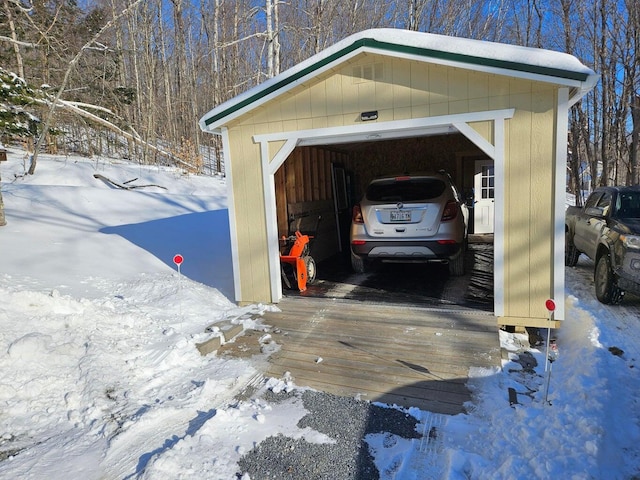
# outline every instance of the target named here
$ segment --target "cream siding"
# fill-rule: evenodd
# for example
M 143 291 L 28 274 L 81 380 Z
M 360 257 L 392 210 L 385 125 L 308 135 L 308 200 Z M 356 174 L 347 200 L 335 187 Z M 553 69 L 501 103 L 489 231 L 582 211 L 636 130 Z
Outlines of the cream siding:
M 283 141 L 274 141 L 269 144 L 269 158 L 272 159 L 280 150 L 284 145 L 286 143 Z
M 486 100 L 489 95 L 489 86 L 490 76 L 486 74 L 481 74 L 477 72 L 468 72 L 468 98 L 470 101 L 479 99 Z
M 335 118 L 341 118 L 343 110 L 342 100 L 344 96 L 342 89 L 342 80 L 341 75 L 335 74 L 328 77 L 327 80 L 321 83 L 324 87 L 319 93 L 317 100 L 314 104 L 322 105 L 326 112 L 328 126 L 335 126 L 339 124 L 335 122 Z M 334 121 L 329 120 L 334 118 Z
M 491 109 L 498 108 L 506 108 L 508 105 L 509 96 L 512 92 L 510 90 L 510 79 L 506 77 L 497 75 L 489 75 L 489 97 L 492 101 L 490 105 Z M 499 103 L 497 106 L 495 102 Z
M 545 301 L 553 296 L 553 268 L 554 208 L 555 200 L 554 195 L 555 173 L 555 150 L 554 146 L 556 126 L 555 122 L 556 88 L 532 93 L 532 105 L 533 109 L 530 139 L 531 143 L 531 153 L 530 180 L 532 185 L 531 196 L 531 206 L 529 217 L 533 226 L 529 252 L 530 259 L 531 295 L 531 305 L 529 316 L 539 318 L 546 317 Z M 564 170 L 561 175 L 565 174 Z
M 429 65 L 419 62 L 414 61 L 410 63 L 411 73 L 411 82 L 412 88 L 410 89 L 411 101 L 411 107 L 416 108 L 424 108 L 424 106 L 428 105 L 430 101 L 429 82 Z
M 232 151 L 233 170 L 232 185 L 234 193 L 234 208 L 236 219 L 237 256 L 242 291 L 235 294 L 244 302 L 252 302 L 257 300 L 270 298 L 269 271 L 266 244 L 266 228 L 264 210 L 264 197 L 262 189 L 262 170 L 260 162 L 255 160 L 260 158 L 258 145 L 244 141 L 256 133 L 254 128 L 246 126 L 236 129 L 230 129 L 230 147 Z
M 437 65 L 429 65 L 429 85 L 430 99 L 429 104 L 433 106 L 440 104 L 445 104 L 449 101 L 448 88 L 448 72 L 449 68 Z
M 469 122 L 469 125 L 476 131 L 486 140 L 492 144 L 493 144 L 494 132 L 494 127 L 493 122 L 487 121 L 482 122 Z
M 392 73 L 391 83 L 392 85 L 393 97 L 392 106 L 394 110 L 405 110 L 411 107 L 412 91 L 411 78 L 410 63 L 401 59 L 394 59 L 390 66 Z M 397 120 L 401 118 L 393 118 Z
M 313 101 L 310 105 L 312 118 L 326 118 L 328 114 L 328 110 L 329 106 L 327 102 L 319 102 Z M 319 82 L 314 85 L 312 85 L 309 89 L 310 98 L 327 98 L 327 94 L 328 82 Z
M 507 129 L 510 133 L 510 141 L 505 159 L 505 249 L 504 253 L 505 265 L 505 316 L 528 316 L 530 307 L 530 300 L 529 295 L 530 289 L 528 248 L 531 231 L 531 223 L 527 214 L 531 210 L 530 155 L 530 142 L 522 140 L 531 133 L 530 95 L 513 95 L 510 104 L 516 108 L 516 113 L 510 121 Z
M 555 110 L 555 89 L 548 88 L 535 94 L 522 83 L 514 86 L 517 93 L 510 96 L 510 104 L 516 108 L 516 114 L 509 122 L 507 130 L 507 149 L 505 169 L 505 247 L 504 251 L 505 267 L 505 316 L 515 318 L 538 318 L 542 322 L 546 319 L 545 300 L 553 294 L 553 186 L 555 181 L 554 166 Z

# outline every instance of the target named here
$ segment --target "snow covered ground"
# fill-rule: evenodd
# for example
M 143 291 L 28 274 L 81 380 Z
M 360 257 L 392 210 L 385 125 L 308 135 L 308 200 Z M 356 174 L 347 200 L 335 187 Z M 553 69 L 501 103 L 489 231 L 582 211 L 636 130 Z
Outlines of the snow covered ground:
M 174 169 L 140 166 L 103 159 L 41 156 L 35 176 L 15 178 L 24 172 L 26 159 L 20 150 L 9 147 L 9 161 L 1 163 L 2 189 L 8 224 L 0 229 L 0 478 L 41 479 L 163 479 L 194 478 L 250 480 L 238 467 L 239 458 L 267 437 L 280 434 L 313 442 L 332 442 L 324 434 L 296 425 L 306 412 L 300 402 L 271 403 L 255 398 L 232 400 L 244 388 L 259 381 L 263 357 L 246 360 L 201 356 L 194 345 L 211 336 L 203 331 L 211 324 L 239 323 L 248 328 L 261 328 L 261 314 L 271 306 L 255 305 L 241 308 L 232 303 L 232 277 L 224 179 L 190 176 Z M 553 364 L 547 404 L 544 400 L 545 349 L 527 349 L 524 337 L 501 332 L 502 345 L 511 352 L 499 370 L 472 369 L 469 386 L 475 394 L 466 414 L 443 418 L 438 426 L 437 452 L 426 452 L 424 439 L 389 441 L 386 435 L 370 435 L 366 439 L 382 478 L 409 479 L 517 478 L 628 479 L 640 477 L 640 346 L 640 299 L 629 296 L 621 306 L 607 307 L 596 302 L 590 278 L 591 265 L 583 257 L 576 268 L 567 270 L 566 322 L 556 333 L 560 356 Z M 167 188 L 116 189 L 93 177 L 94 172 L 131 185 L 156 184 Z M 429 431 L 430 413 L 412 409 L 420 432 Z M 509 406 L 508 387 L 518 391 L 518 405 Z M 185 257 L 179 275 L 171 259 L 178 253 Z M 282 382 L 275 378 L 270 385 L 281 388 Z

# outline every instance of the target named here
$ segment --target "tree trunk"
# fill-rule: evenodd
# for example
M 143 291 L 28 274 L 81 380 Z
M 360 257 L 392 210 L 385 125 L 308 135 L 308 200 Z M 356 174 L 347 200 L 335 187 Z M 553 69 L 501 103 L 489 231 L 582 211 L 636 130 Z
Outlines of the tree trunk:
M 0 226 L 3 226 L 7 224 L 6 220 L 4 208 L 1 186 L 1 172 L 0 174 Z
M 274 41 L 273 20 L 273 16 L 274 0 L 267 0 L 265 6 L 266 26 L 267 48 L 267 75 L 269 79 L 275 76 L 274 57 Z
M 630 183 L 632 185 L 636 185 L 640 184 L 640 167 L 639 163 L 640 159 L 640 95 L 636 95 L 633 103 L 631 107 L 632 125 L 632 130 L 630 150 L 631 179 Z
M 16 31 L 15 24 L 13 19 L 11 10 L 8 3 L 8 0 L 4 0 L 3 4 L 5 9 L 10 30 L 14 52 L 16 58 L 16 62 L 19 76 L 24 79 L 25 75 L 22 56 L 20 51 L 20 47 Z

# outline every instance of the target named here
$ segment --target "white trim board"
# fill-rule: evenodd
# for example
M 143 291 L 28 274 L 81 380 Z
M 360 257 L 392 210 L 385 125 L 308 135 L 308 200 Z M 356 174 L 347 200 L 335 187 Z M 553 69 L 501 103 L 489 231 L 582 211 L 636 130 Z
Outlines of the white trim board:
M 556 306 L 554 314 L 554 320 L 565 320 L 565 265 L 564 261 L 565 239 L 565 233 L 566 185 L 565 173 L 567 164 L 567 148 L 564 142 L 556 141 L 556 160 L 554 184 L 555 196 L 554 226 L 553 261 L 553 281 L 554 289 L 552 293 Z M 560 88 L 558 92 L 556 126 L 557 124 L 556 139 L 568 139 L 568 125 L 570 102 L 569 88 Z
M 229 132 L 227 128 L 223 127 L 220 133 L 223 147 L 222 149 L 225 168 L 225 173 L 227 177 L 227 202 L 229 222 L 233 274 L 234 290 L 234 297 L 237 302 L 242 302 L 242 296 L 239 259 L 239 253 L 237 247 L 238 243 L 236 214 L 233 187 L 233 175 L 232 162 L 230 156 L 231 149 L 230 146 Z

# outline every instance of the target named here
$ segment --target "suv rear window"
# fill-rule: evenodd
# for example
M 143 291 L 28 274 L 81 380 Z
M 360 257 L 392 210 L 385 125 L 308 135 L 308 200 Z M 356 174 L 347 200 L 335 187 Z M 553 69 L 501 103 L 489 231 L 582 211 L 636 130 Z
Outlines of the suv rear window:
M 392 179 L 377 181 L 369 185 L 366 192 L 366 198 L 371 201 L 388 202 L 407 202 L 427 200 L 439 197 L 445 191 L 446 185 L 442 180 L 435 178 L 414 178 L 400 180 Z

